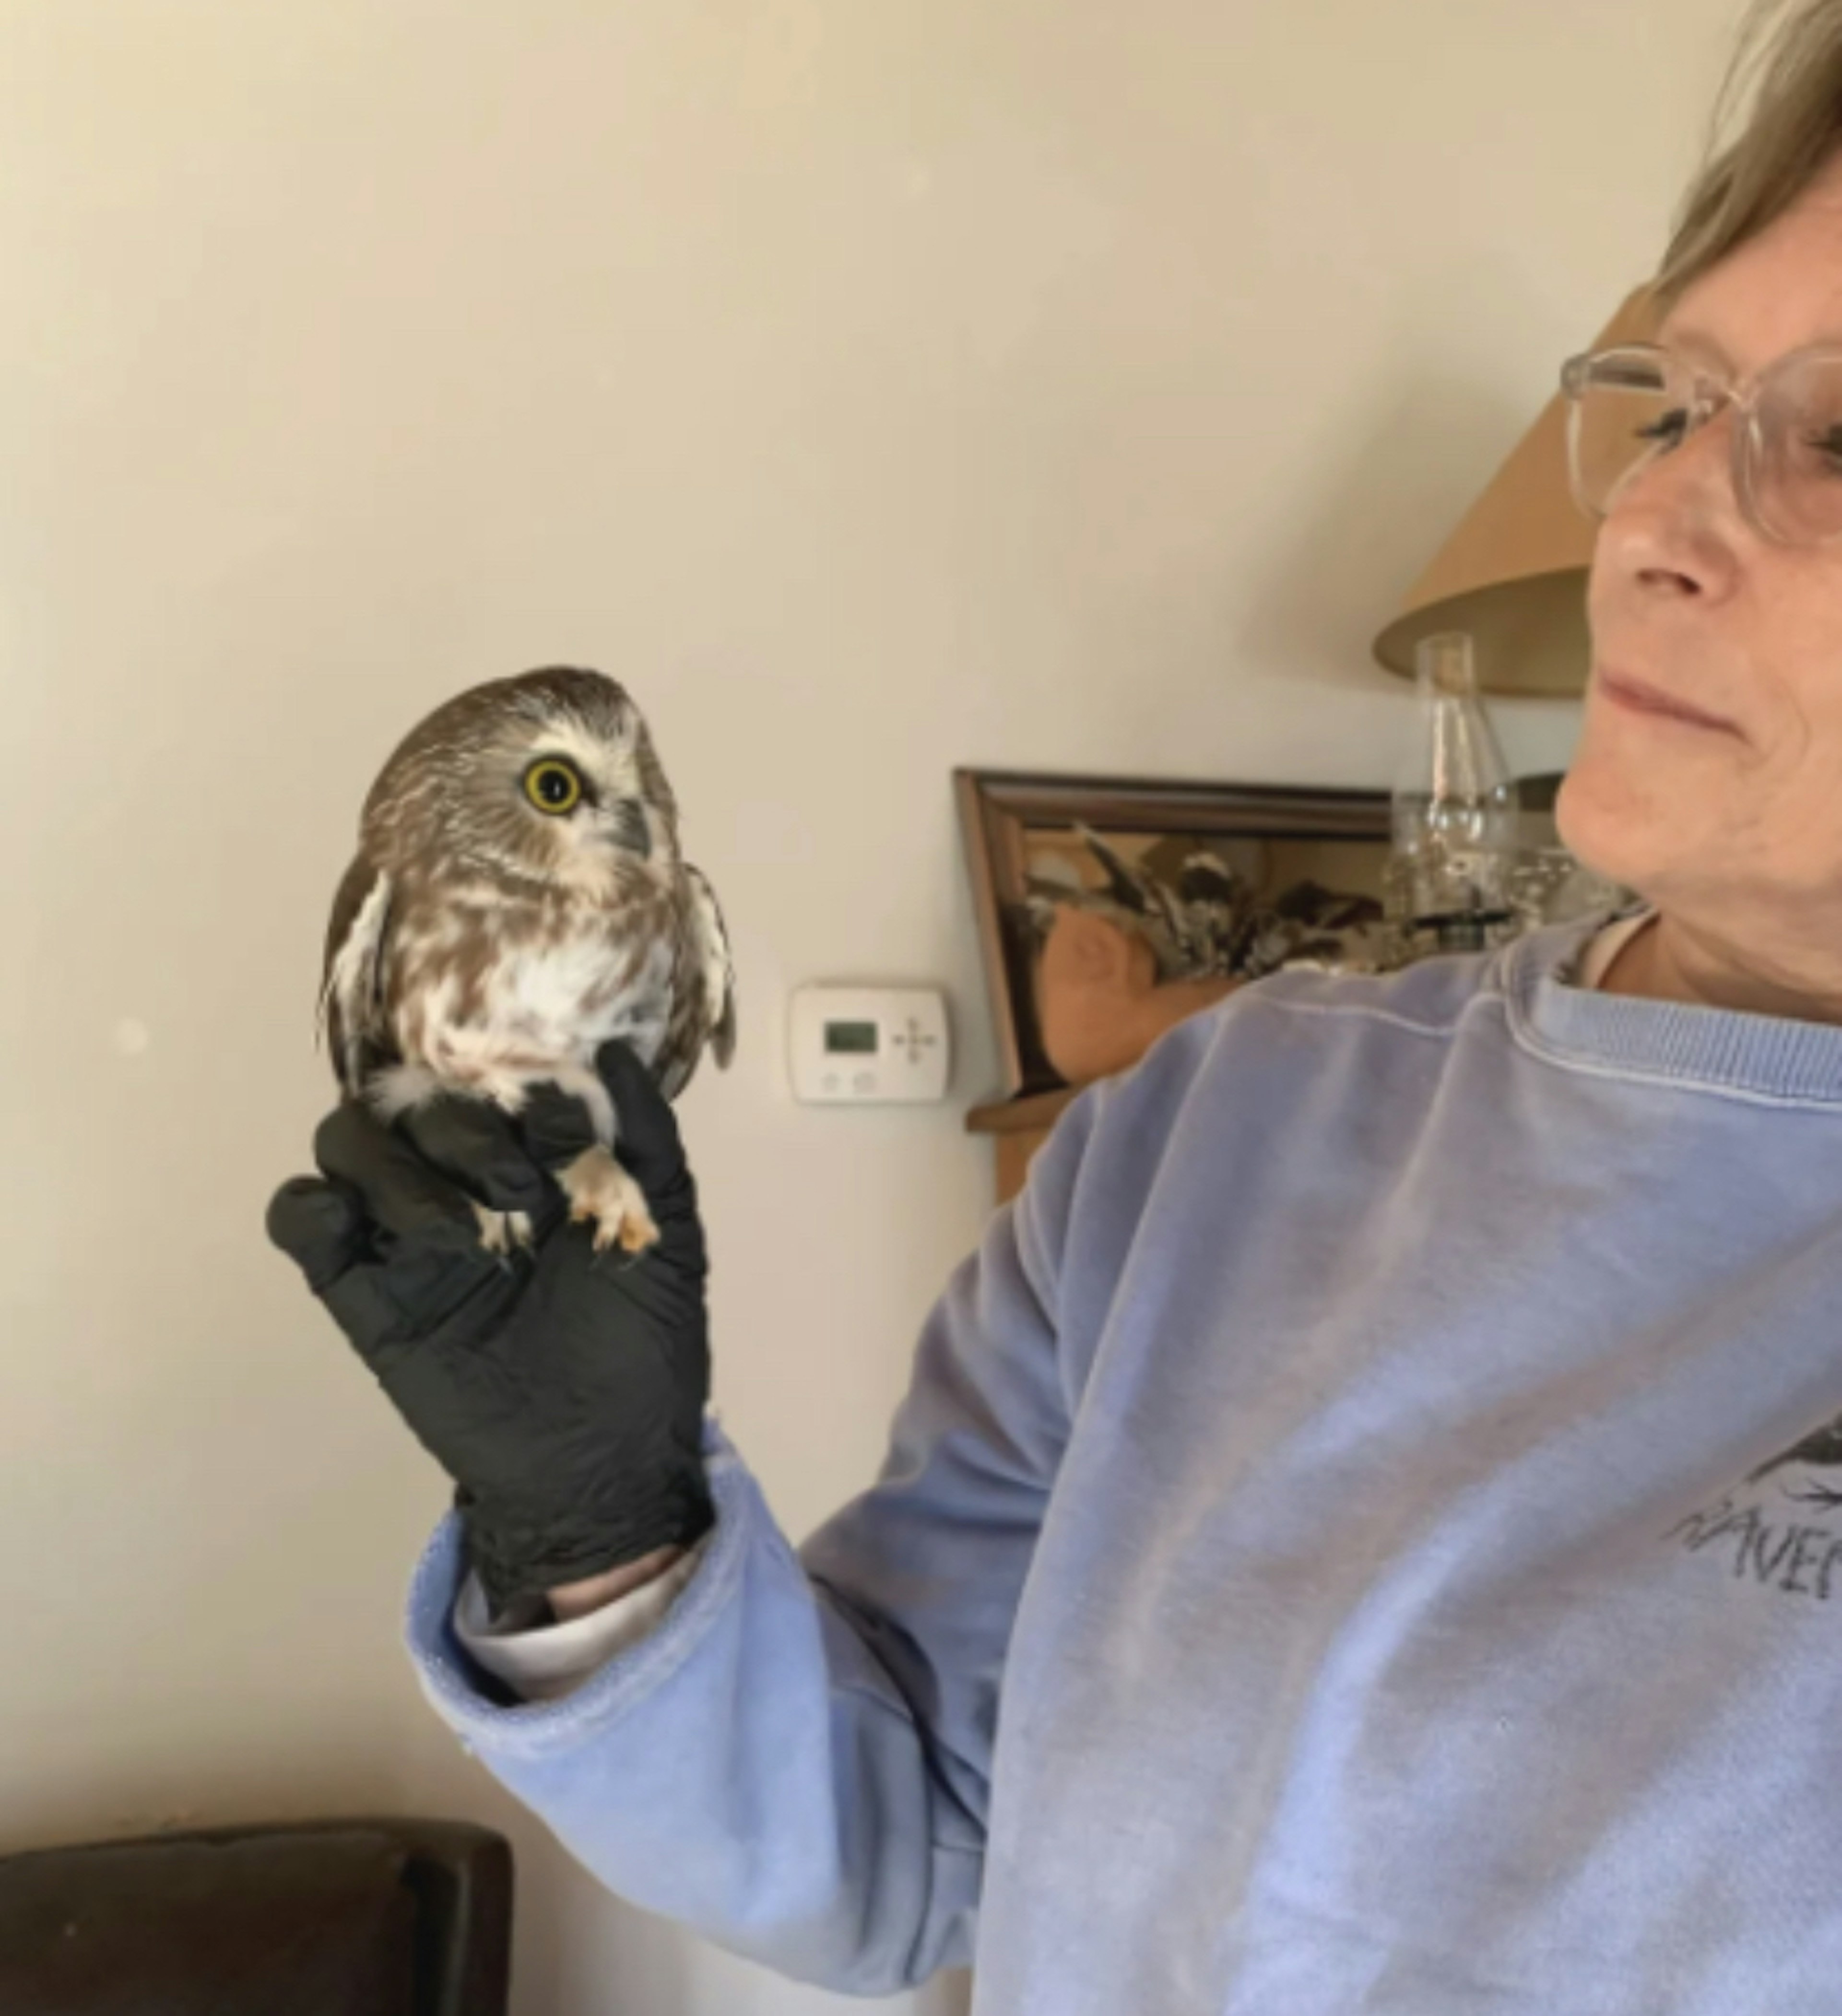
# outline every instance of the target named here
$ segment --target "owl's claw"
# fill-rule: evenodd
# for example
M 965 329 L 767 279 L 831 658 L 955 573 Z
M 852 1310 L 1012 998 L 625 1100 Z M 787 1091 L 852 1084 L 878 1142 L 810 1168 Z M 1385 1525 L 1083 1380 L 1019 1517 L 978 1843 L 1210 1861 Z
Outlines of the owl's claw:
M 497 1212 L 477 1203 L 473 1207 L 479 1225 L 480 1244 L 487 1252 L 499 1258 L 509 1270 L 510 1251 L 513 1247 L 529 1251 L 534 1244 L 532 1223 L 530 1215 L 523 1211 Z
M 598 1256 L 615 1246 L 635 1258 L 659 1240 L 660 1234 L 640 1186 L 606 1149 L 598 1146 L 586 1150 L 559 1174 L 559 1183 L 570 1201 L 572 1221 L 594 1225 L 593 1245 Z

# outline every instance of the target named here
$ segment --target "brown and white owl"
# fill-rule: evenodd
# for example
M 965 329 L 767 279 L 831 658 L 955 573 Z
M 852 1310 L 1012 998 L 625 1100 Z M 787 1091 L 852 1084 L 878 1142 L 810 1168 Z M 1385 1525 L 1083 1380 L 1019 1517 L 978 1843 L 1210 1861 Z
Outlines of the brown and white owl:
M 559 1174 L 576 1219 L 594 1222 L 595 1245 L 638 1251 L 658 1237 L 642 1192 L 612 1154 L 617 1115 L 592 1064 L 597 1048 L 613 1038 L 627 1040 L 671 1099 L 687 1085 L 707 1043 L 721 1067 L 730 1062 L 736 1031 L 733 970 L 718 905 L 704 877 L 679 855 L 675 803 L 640 711 L 618 682 L 590 671 L 558 667 L 478 686 L 444 704 L 411 732 L 383 766 L 362 808 L 359 850 L 336 895 L 326 945 L 323 1006 L 335 1068 L 344 1091 L 390 1118 L 441 1093 L 474 1095 L 516 1112 L 533 1082 L 552 1079 L 588 1104 L 599 1142 Z M 527 1221 L 481 1211 L 482 1237 L 495 1250 L 530 1237 Z

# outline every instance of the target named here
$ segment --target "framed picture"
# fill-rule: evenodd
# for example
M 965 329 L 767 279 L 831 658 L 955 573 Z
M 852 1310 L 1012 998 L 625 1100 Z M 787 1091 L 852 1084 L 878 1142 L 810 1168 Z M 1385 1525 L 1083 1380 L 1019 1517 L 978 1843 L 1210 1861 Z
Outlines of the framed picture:
M 1373 970 L 1386 956 L 1382 895 L 1390 839 L 1390 798 L 1381 791 L 1047 775 L 962 769 L 953 774 L 1007 1098 L 1056 1091 L 1065 1083 L 1044 1050 L 1036 1007 L 1037 959 L 1058 910 L 1064 905 L 1097 909 L 1151 944 L 1160 981 L 1250 977 L 1296 963 Z

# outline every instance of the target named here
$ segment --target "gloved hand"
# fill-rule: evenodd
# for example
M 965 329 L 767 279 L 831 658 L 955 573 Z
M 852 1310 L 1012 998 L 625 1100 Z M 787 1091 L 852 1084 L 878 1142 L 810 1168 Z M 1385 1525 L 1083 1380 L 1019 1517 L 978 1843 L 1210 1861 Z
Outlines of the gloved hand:
M 455 1481 L 469 1557 L 495 1608 L 631 1561 L 668 1543 L 689 1546 L 714 1521 L 701 1454 L 701 1420 L 711 1384 L 704 1289 L 708 1264 L 695 1191 L 671 1110 L 633 1052 L 613 1042 L 596 1059 L 617 1115 L 617 1154 L 643 1189 L 662 1236 L 639 1256 L 594 1252 L 588 1227 L 573 1222 L 552 1175 L 594 1139 L 586 1108 L 552 1085 L 536 1087 L 516 1122 L 484 1101 L 444 1097 L 387 1125 L 361 1104 L 343 1103 L 317 1130 L 315 1155 L 323 1175 L 285 1183 L 268 1211 L 270 1237 L 290 1256 L 420 1440 Z M 499 1257 L 484 1249 L 473 1201 L 532 1218 L 534 1246 Z

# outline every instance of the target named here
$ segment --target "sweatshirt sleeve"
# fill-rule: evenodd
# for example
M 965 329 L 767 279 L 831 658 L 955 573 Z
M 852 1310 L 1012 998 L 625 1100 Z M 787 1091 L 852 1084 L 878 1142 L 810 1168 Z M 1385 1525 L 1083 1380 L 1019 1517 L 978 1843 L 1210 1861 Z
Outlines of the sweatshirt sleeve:
M 926 1320 L 878 1480 L 793 1549 L 719 1422 L 706 1416 L 703 1449 L 717 1517 L 703 1553 L 654 1625 L 558 1699 L 522 1702 L 469 1657 L 455 1628 L 462 1566 L 455 1522 L 444 1521 L 419 1566 L 409 1600 L 408 1640 L 426 1695 L 469 1750 L 614 1893 L 787 1976 L 851 1995 L 891 1995 L 971 1958 L 980 1886 L 997 1707 L 1011 1628 L 1069 1431 L 1070 1400 L 1057 1350 L 1056 1298 L 1062 1237 L 1091 1121 L 1090 1093 L 1074 1102 L 1037 1157 L 1023 1196 L 998 1213 Z

